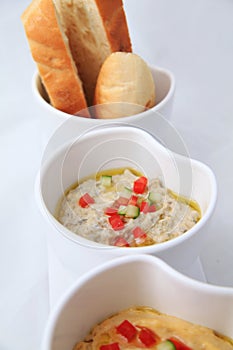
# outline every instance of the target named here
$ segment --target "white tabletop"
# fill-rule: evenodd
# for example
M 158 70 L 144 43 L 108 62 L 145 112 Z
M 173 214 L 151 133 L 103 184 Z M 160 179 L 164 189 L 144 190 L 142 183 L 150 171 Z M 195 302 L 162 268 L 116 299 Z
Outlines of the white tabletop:
M 232 204 L 233 194 L 233 44 L 233 2 L 228 0 L 155 0 L 125 0 L 125 8 L 134 50 L 149 63 L 172 70 L 176 79 L 176 92 L 173 113 L 171 121 L 184 140 L 191 157 L 203 161 L 213 169 L 218 183 L 218 200 L 211 226 L 211 238 L 203 249 L 201 260 L 207 282 L 220 285 L 233 287 L 233 208 Z M 40 165 L 43 149 L 40 136 L 40 113 L 31 91 L 31 79 L 36 67 L 31 57 L 20 19 L 20 15 L 29 3 L 29 0 L 1 0 L 0 5 L 1 44 L 0 51 L 1 63 L 0 67 L 1 73 L 0 115 L 1 119 L 0 138 L 1 160 L 1 183 L 0 187 L 1 203 L 0 282 L 0 349 L 4 350 L 23 349 L 21 350 L 38 349 L 49 310 L 48 299 L 48 282 L 45 225 L 36 205 L 34 193 L 35 178 Z

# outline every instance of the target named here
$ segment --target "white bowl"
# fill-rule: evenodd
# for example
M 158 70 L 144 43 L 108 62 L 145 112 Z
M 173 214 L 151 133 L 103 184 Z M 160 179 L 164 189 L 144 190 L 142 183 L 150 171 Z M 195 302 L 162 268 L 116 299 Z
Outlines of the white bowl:
M 170 119 L 171 115 L 175 88 L 175 79 L 172 73 L 168 70 L 162 68 L 151 66 L 151 70 L 154 80 L 156 88 L 156 105 L 152 108 L 142 113 L 132 116 L 117 119 L 117 121 L 126 123 L 131 125 L 140 126 L 151 132 L 158 130 L 156 125 L 154 122 L 156 112 L 160 114 L 166 119 Z M 33 91 L 41 111 L 40 115 L 40 119 L 42 127 L 43 139 L 45 143 L 56 129 L 63 123 L 70 119 L 75 123 L 77 123 L 80 133 L 93 127 L 112 123 L 112 119 L 96 119 L 73 116 L 56 109 L 48 103 L 45 92 L 41 84 L 41 81 L 37 71 L 35 73 L 32 82 L 32 89 Z
M 118 256 L 139 253 L 147 253 L 157 255 L 176 268 L 182 271 L 196 260 L 201 251 L 203 244 L 208 238 L 205 228 L 213 212 L 216 200 L 217 191 L 215 177 L 210 168 L 199 162 L 172 152 L 163 146 L 144 130 L 129 126 L 113 125 L 95 129 L 77 138 L 71 140 L 59 148 L 49 156 L 45 160 L 41 167 L 40 174 L 37 185 L 37 200 L 44 216 L 49 225 L 47 237 L 57 257 L 67 269 L 79 276 L 98 264 Z M 58 222 L 54 216 L 57 205 L 65 190 L 80 179 L 93 174 L 102 169 L 120 168 L 118 167 L 132 167 L 142 171 L 149 178 L 154 178 L 158 176 L 162 176 L 166 187 L 180 194 L 198 201 L 202 214 L 201 219 L 186 233 L 169 241 L 149 246 L 132 248 L 124 248 L 109 246 L 93 242 L 73 233 Z
M 73 285 L 62 297 L 54 310 L 50 315 L 45 332 L 42 345 L 42 350 L 72 350 L 75 343 L 83 339 L 94 325 L 120 310 L 134 306 L 149 306 L 163 313 L 169 314 L 203 326 L 209 327 L 233 339 L 233 288 L 213 286 L 196 281 L 181 274 L 159 259 L 148 255 L 136 255 L 126 257 L 117 258 L 94 269 L 76 281 Z

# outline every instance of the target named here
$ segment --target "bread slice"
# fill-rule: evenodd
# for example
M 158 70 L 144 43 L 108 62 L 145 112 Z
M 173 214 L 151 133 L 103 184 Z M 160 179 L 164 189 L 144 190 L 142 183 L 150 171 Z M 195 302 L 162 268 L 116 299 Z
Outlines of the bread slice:
M 85 95 L 89 106 L 93 105 L 94 92 L 97 79 L 100 69 L 104 61 L 112 52 L 119 51 L 131 52 L 132 48 L 125 14 L 123 6 L 122 0 L 54 0 L 62 25 L 69 40 L 70 49 L 84 87 Z
M 51 104 L 56 108 L 70 114 L 76 114 L 81 110 L 87 108 L 87 104 L 81 80 L 78 75 L 77 69 L 69 48 L 68 40 L 59 21 L 53 1 L 54 0 L 33 0 L 32 2 L 24 12 L 21 17 L 29 44 L 32 56 L 36 63 L 43 84 L 48 94 Z M 88 112 L 84 115 L 89 117 Z
M 140 113 L 154 106 L 156 101 L 155 86 L 152 74 L 146 62 L 139 56 L 133 53 L 119 52 L 115 52 L 108 56 L 102 66 L 97 80 L 95 92 L 95 114 L 96 118 L 105 119 L 122 117 Z

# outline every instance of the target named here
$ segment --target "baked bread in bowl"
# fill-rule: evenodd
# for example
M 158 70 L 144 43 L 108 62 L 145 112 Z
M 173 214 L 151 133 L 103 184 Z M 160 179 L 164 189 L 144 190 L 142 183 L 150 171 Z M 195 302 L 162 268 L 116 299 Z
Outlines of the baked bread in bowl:
M 115 52 L 108 56 L 104 62 L 99 73 L 95 90 L 94 104 L 100 106 L 96 111 L 95 117 L 100 119 L 119 118 L 140 113 L 154 106 L 156 102 L 156 97 L 155 86 L 152 74 L 146 62 L 139 56 L 133 53 L 119 52 Z

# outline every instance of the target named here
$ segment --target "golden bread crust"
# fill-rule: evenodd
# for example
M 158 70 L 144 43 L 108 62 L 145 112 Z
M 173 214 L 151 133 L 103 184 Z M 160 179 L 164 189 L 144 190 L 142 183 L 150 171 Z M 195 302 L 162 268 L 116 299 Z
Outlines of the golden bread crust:
M 112 52 L 121 51 L 128 52 L 132 52 L 131 42 L 129 33 L 125 14 L 122 0 L 96 0 L 96 4 L 99 10 L 100 15 L 102 19 L 106 32 L 110 45 Z
M 151 71 L 144 60 L 136 54 L 123 52 L 115 52 L 108 56 L 108 57 L 103 64 L 98 77 L 95 92 L 95 96 L 94 101 L 97 106 L 96 109 L 96 117 L 101 119 L 112 118 L 116 118 L 133 115 L 155 106 L 155 86 Z M 111 105 L 112 103 L 112 112 L 111 109 Z
M 76 68 L 70 53 L 68 45 L 65 41 L 65 35 L 61 31 L 56 14 L 55 8 L 52 0 L 33 0 L 32 2 L 24 12 L 21 17 L 29 44 L 32 56 L 37 65 L 41 79 L 50 99 L 51 104 L 56 108 L 64 112 L 71 114 L 76 114 L 81 110 L 87 108 L 87 104 L 83 90 L 81 81 L 78 76 Z

